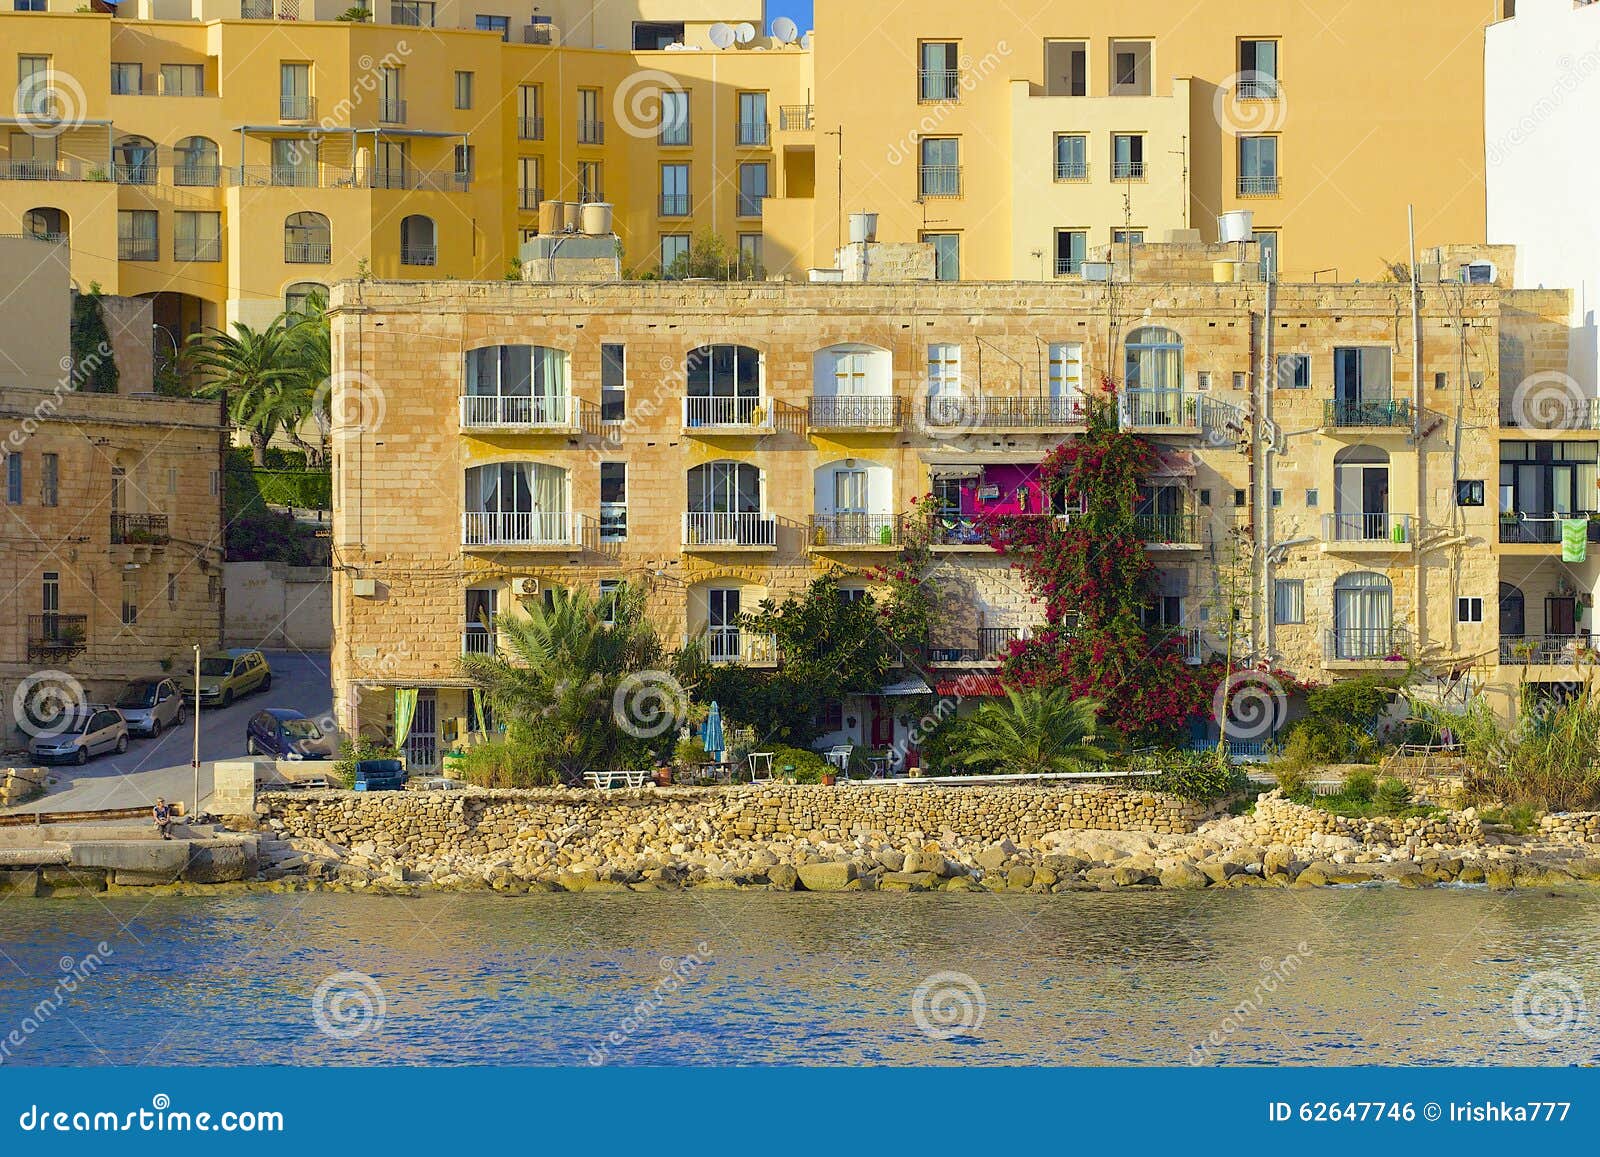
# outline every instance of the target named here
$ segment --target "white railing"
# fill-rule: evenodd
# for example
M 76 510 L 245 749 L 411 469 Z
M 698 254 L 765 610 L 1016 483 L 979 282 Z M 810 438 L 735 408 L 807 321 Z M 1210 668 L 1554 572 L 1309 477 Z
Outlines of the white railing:
M 760 513 L 708 512 L 686 512 L 683 517 L 683 541 L 686 546 L 776 547 L 776 519 L 771 515 Z
M 739 429 L 768 430 L 772 428 L 771 406 L 762 398 L 750 396 L 690 396 L 684 398 L 684 427 L 717 427 Z
M 701 640 L 707 660 L 712 663 L 738 663 L 759 665 L 772 664 L 777 661 L 777 642 L 775 636 L 743 631 L 736 627 L 711 627 L 706 630 Z
M 1402 514 L 1359 512 L 1329 514 L 1324 516 L 1324 537 L 1327 542 L 1395 545 L 1407 546 L 1413 541 L 1412 516 Z
M 1181 390 L 1136 388 L 1124 391 L 1119 398 L 1121 423 L 1124 428 L 1177 429 L 1199 429 L 1198 396 Z
M 462 428 L 551 427 L 569 427 L 574 421 L 573 398 L 563 395 L 520 396 L 461 396 L 460 401 L 460 423 Z
M 577 545 L 581 541 L 579 531 L 580 517 L 569 513 L 511 512 L 466 512 L 463 516 L 463 545 L 469 547 L 553 547 Z
M 497 654 L 497 639 L 496 632 L 482 629 L 467 629 L 462 636 L 462 655 L 467 656 L 493 656 Z

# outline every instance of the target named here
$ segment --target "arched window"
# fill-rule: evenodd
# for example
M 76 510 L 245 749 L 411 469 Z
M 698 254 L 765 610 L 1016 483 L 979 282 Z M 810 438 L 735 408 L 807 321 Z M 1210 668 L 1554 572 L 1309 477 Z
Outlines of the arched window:
M 559 545 L 574 541 L 574 521 L 568 510 L 568 471 L 553 465 L 528 462 L 506 462 L 473 467 L 465 473 L 465 499 L 464 544 L 468 546 L 520 546 Z
M 331 229 L 327 217 L 318 212 L 295 212 L 286 217 L 284 227 L 284 259 L 285 263 L 308 264 L 331 264 Z
M 463 424 L 467 426 L 566 425 L 570 419 L 570 381 L 569 358 L 565 351 L 530 345 L 500 345 L 470 350 L 466 355 Z
M 432 218 L 425 215 L 415 214 L 404 218 L 401 223 L 401 265 L 432 266 L 437 265 L 437 239 L 435 223 Z
M 1332 656 L 1341 660 L 1381 660 L 1400 654 L 1401 640 L 1393 622 L 1393 594 L 1391 580 L 1380 574 L 1369 572 L 1353 572 L 1338 577 L 1334 589 L 1334 620 Z
M 758 467 L 745 463 L 719 461 L 698 466 L 688 471 L 684 542 L 688 545 L 732 546 L 751 547 L 776 545 L 776 521 L 763 512 L 763 477 Z
M 135 135 L 125 135 L 118 140 L 113 150 L 113 160 L 114 176 L 117 183 L 131 185 L 153 185 L 156 179 L 157 159 L 156 145 L 147 138 Z
M 892 356 L 889 351 L 871 345 L 850 343 L 831 346 L 816 352 L 813 357 L 813 380 L 810 424 L 817 428 L 879 428 L 896 426 L 898 411 L 892 393 Z
M 1173 331 L 1159 327 L 1144 327 L 1131 332 L 1126 340 L 1125 388 L 1161 391 L 1179 391 L 1183 385 L 1183 345 L 1181 337 Z
M 328 287 L 322 283 L 309 281 L 291 283 L 284 291 L 285 312 L 292 314 L 307 312 L 311 297 L 316 296 L 326 303 L 328 295 Z
M 69 216 L 64 211 L 50 207 L 38 207 L 27 210 L 23 215 L 23 232 L 40 240 L 58 241 L 69 241 Z
M 178 186 L 217 186 L 220 178 L 219 149 L 215 141 L 203 136 L 190 136 L 180 140 L 174 149 L 173 183 Z
M 756 424 L 757 410 L 765 412 L 760 402 L 760 354 L 755 348 L 732 345 L 712 345 L 691 350 L 686 359 L 687 392 L 686 424 L 692 426 L 746 426 Z
M 1526 635 L 1525 598 L 1520 588 L 1514 584 L 1502 582 L 1499 587 L 1499 610 L 1500 632 L 1502 639 L 1502 651 L 1506 639 L 1518 639 Z
M 828 463 L 814 470 L 813 546 L 897 546 L 901 520 L 893 514 L 893 473 L 888 467 L 862 459 L 846 459 Z

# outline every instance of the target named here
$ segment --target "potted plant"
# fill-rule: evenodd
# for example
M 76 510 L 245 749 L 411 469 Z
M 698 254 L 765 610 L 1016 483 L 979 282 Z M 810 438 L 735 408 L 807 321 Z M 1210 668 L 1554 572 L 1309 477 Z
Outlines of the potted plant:
M 837 774 L 835 770 L 831 769 L 821 774 L 821 781 L 823 786 L 835 786 L 837 781 Z
M 673 769 L 670 761 L 662 760 L 655 770 L 655 782 L 657 787 L 670 787 L 673 782 Z

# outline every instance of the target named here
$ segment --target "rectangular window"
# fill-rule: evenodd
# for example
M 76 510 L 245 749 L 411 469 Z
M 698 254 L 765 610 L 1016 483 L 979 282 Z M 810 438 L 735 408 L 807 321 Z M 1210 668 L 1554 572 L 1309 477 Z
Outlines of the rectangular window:
M 182 262 L 217 262 L 221 260 L 220 234 L 220 213 L 207 211 L 190 211 L 180 210 L 174 212 L 174 260 Z
M 690 93 L 683 90 L 663 89 L 660 94 L 660 121 L 658 135 L 659 144 L 666 146 L 685 146 L 691 144 Z
M 1278 354 L 1276 365 L 1276 389 L 1309 389 L 1311 385 L 1311 356 L 1306 354 Z
M 305 120 L 311 117 L 311 65 L 307 63 L 282 62 L 280 66 L 280 120 Z
M 1486 487 L 1484 479 L 1477 480 L 1457 480 L 1456 485 L 1456 506 L 1461 507 L 1481 507 L 1485 505 L 1485 497 Z
M 604 143 L 604 126 L 601 111 L 601 90 L 594 88 L 579 88 L 578 93 L 578 144 L 597 145 Z
M 925 41 L 919 45 L 919 102 L 957 101 L 960 97 L 959 45 L 955 42 Z
M 1284 492 L 1280 489 L 1274 489 L 1271 493 L 1271 503 L 1274 508 L 1282 508 L 1284 501 Z
M 635 51 L 660 51 L 675 43 L 682 44 L 685 40 L 685 26 L 683 22 L 660 21 L 637 21 L 633 23 L 632 46 Z
M 1152 44 L 1147 41 L 1112 41 L 1111 46 L 1111 96 L 1152 96 L 1151 78 L 1152 74 Z
M 616 542 L 625 540 L 628 535 L 627 502 L 627 469 L 625 463 L 615 462 L 600 463 L 600 536 L 602 541 Z
M 137 623 L 139 606 L 138 576 L 140 571 L 123 571 L 121 587 L 121 622 L 125 625 L 133 625 Z
M 604 189 L 602 163 L 597 161 L 580 161 L 578 167 L 580 202 L 585 203 L 595 203 L 604 201 Z
M 1049 372 L 1050 398 L 1055 399 L 1073 399 L 1083 397 L 1083 347 L 1081 343 L 1052 343 L 1049 348 L 1050 365 Z
M 454 107 L 458 110 L 469 110 L 473 108 L 474 94 L 474 72 L 457 70 L 455 74 L 455 100 Z
M 769 165 L 765 162 L 748 162 L 739 164 L 739 189 L 737 211 L 738 216 L 748 218 L 762 216 L 762 202 L 769 194 Z
M 118 260 L 133 261 L 159 261 L 158 210 L 118 210 Z
M 923 233 L 922 238 L 923 242 L 933 245 L 935 260 L 935 279 L 941 281 L 956 281 L 960 279 L 960 235 L 951 233 L 943 234 Z
M 470 144 L 456 144 L 454 148 L 455 176 L 458 182 L 470 183 L 473 179 L 475 174 L 475 146 Z
M 1212 374 L 1208 371 L 1197 371 L 1196 378 L 1196 387 L 1198 391 L 1204 392 L 1210 390 L 1212 383 Z
M 214 498 L 220 495 L 220 486 L 221 472 L 218 470 L 211 470 L 209 474 L 208 494 Z
M 435 23 L 435 12 L 436 6 L 433 0 L 393 0 L 391 7 L 391 24 L 415 27 L 433 27 Z
M 1112 134 L 1112 179 L 1117 180 L 1140 180 L 1146 177 L 1144 146 L 1144 136 L 1140 134 Z
M 204 66 L 200 64 L 163 64 L 160 66 L 161 92 L 167 96 L 189 96 L 196 97 L 205 95 L 204 84 Z
M 1246 506 L 1247 502 L 1247 492 L 1243 489 L 1236 489 L 1234 492 L 1234 506 L 1237 508 L 1242 508 Z
M 1457 620 L 1459 624 L 1481 624 L 1483 620 L 1483 608 L 1484 600 L 1480 597 L 1458 597 Z
M 740 233 L 738 237 L 738 273 L 741 278 L 759 279 L 765 276 L 763 241 L 764 235 L 759 233 Z
M 1307 489 L 1305 492 L 1305 503 L 1308 508 L 1315 508 L 1319 506 L 1320 500 L 1320 493 L 1318 489 Z
M 1248 100 L 1276 100 L 1279 94 L 1279 43 L 1275 40 L 1247 40 L 1240 40 L 1239 72 L 1237 98 Z
M 1293 625 L 1305 623 L 1304 601 L 1305 584 L 1303 580 L 1276 580 L 1274 586 L 1274 622 L 1280 625 Z
M 166 578 L 166 595 L 169 607 L 176 608 L 178 601 L 178 575 L 173 572 L 168 572 Z
M 20 12 L 42 12 L 47 11 L 47 0 L 13 0 L 13 11 Z
M 1275 136 L 1239 137 L 1239 193 L 1240 197 L 1277 195 L 1280 191 L 1279 152 L 1279 139 Z
M 525 210 L 536 210 L 543 199 L 542 182 L 542 158 L 533 156 L 518 157 L 518 185 L 519 207 Z
M 1082 41 L 1045 41 L 1046 96 L 1087 96 L 1088 45 Z
M 1280 247 L 1281 237 L 1278 231 L 1257 228 L 1254 233 L 1258 245 L 1260 270 L 1263 281 L 1268 283 L 1277 281 L 1280 268 Z
M 542 103 L 542 86 L 534 84 L 524 84 L 518 86 L 518 140 L 536 141 L 545 139 Z
M 600 621 L 607 625 L 615 625 L 617 604 L 625 585 L 623 580 L 603 579 L 599 581 L 599 607 Z
M 961 345 L 952 343 L 935 343 L 928 347 L 928 390 L 930 398 L 957 397 L 962 393 L 961 380 Z
M 493 32 L 498 33 L 503 41 L 509 41 L 509 17 L 498 15 L 480 15 L 475 16 L 475 26 L 476 30 Z
M 767 147 L 770 139 L 770 129 L 767 106 L 768 96 L 766 92 L 740 92 L 737 97 L 738 115 L 736 130 L 736 143 L 742 147 Z
M 690 236 L 686 234 L 662 234 L 660 238 L 660 258 L 663 274 L 669 276 L 685 276 L 687 272 L 687 264 L 690 247 Z
M 23 501 L 23 464 L 21 452 L 12 452 L 6 456 L 6 477 L 7 503 L 11 505 L 21 505 Z
M 56 507 L 59 503 L 59 458 L 57 454 L 48 452 L 41 455 L 41 505 L 47 507 Z
M 660 166 L 660 201 L 659 212 L 661 217 L 685 217 L 690 215 L 689 165 L 685 163 L 671 163 Z
M 920 141 L 919 194 L 920 198 L 952 198 L 961 196 L 961 171 L 958 138 L 924 138 Z
M 42 580 L 41 595 L 41 610 L 48 615 L 60 612 L 60 579 L 59 572 L 53 571 L 44 571 L 41 576 Z
M 1058 134 L 1055 139 L 1054 173 L 1056 182 L 1086 180 L 1088 176 L 1087 145 L 1087 137 L 1082 134 Z
M 1080 275 L 1087 253 L 1087 231 L 1077 229 L 1057 229 L 1055 236 L 1055 273 L 1056 277 Z
M 142 76 L 142 65 L 138 63 L 112 62 L 110 66 L 110 83 L 112 95 L 137 95 L 141 93 L 143 85 Z
M 402 68 L 396 66 L 384 65 L 379 67 L 378 74 L 380 94 L 378 114 L 378 118 L 381 122 L 394 124 L 406 122 L 406 109 L 404 97 L 404 74 Z
M 1144 231 L 1140 229 L 1112 229 L 1112 244 L 1142 245 L 1144 241 Z
M 18 114 L 46 118 L 56 115 L 56 100 L 50 77 L 51 70 L 50 57 L 42 55 L 18 55 L 18 82 L 16 93 Z
M 601 421 L 606 422 L 623 422 L 626 418 L 626 357 L 625 346 L 621 344 L 603 344 L 601 348 Z

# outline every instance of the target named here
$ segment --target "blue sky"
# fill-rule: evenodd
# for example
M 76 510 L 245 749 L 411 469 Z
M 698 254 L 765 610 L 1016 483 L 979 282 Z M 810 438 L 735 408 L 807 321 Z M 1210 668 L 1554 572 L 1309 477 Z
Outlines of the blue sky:
M 780 16 L 788 16 L 795 20 L 802 31 L 813 28 L 813 6 L 810 0 L 767 0 L 768 22 Z

